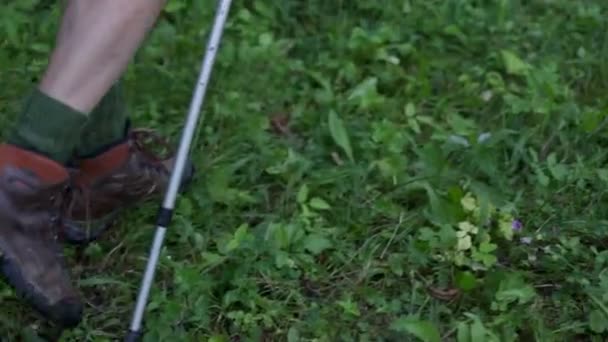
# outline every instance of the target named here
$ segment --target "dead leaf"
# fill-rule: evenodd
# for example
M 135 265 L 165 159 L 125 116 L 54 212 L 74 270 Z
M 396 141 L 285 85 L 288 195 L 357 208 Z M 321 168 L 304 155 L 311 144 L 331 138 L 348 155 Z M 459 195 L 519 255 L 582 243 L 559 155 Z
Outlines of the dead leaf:
M 460 292 L 458 289 L 454 288 L 443 289 L 431 287 L 428 287 L 428 290 L 432 296 L 436 298 L 441 300 L 450 301 L 454 299 L 459 296 Z
M 277 134 L 286 135 L 284 136 L 289 136 L 292 134 L 289 128 L 289 118 L 288 114 L 284 113 L 277 113 L 272 115 L 270 120 L 273 131 Z

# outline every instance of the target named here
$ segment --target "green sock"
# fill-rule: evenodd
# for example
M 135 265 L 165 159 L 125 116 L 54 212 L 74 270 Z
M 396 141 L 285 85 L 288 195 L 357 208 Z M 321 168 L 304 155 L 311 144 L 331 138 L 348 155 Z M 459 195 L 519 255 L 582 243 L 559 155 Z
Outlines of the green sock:
M 124 138 L 126 123 L 128 118 L 126 105 L 124 99 L 122 86 L 119 81 L 111 88 L 88 116 L 88 120 L 83 129 L 81 135 L 76 152 L 78 157 L 88 157 L 96 155 L 102 152 L 108 147 Z
M 36 87 L 28 97 L 12 131 L 8 138 L 8 143 L 42 154 L 62 164 L 67 163 L 71 157 L 77 144 L 83 127 L 87 119 L 86 113 L 82 113 L 55 99 L 45 94 Z

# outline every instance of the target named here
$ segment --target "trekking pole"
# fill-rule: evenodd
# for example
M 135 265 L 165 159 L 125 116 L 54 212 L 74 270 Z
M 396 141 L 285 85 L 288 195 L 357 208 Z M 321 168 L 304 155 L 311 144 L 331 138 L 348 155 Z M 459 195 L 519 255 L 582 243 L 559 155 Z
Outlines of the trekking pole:
M 129 331 L 125 339 L 126 342 L 138 342 L 142 336 L 141 327 L 146 306 L 164 239 L 165 233 L 171 222 L 176 199 L 186 164 L 194 133 L 196 129 L 214 62 L 232 0 L 219 0 L 219 6 L 216 13 L 212 29 L 196 86 L 190 105 L 188 115 L 184 126 L 174 167 L 166 193 L 158 214 L 156 231 L 153 243 L 150 250 L 150 254 L 140 288 Z

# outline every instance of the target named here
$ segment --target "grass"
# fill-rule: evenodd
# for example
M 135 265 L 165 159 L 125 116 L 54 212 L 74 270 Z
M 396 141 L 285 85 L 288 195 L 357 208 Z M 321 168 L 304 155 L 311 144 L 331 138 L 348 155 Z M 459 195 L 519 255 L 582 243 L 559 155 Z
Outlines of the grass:
M 177 215 L 168 234 L 146 316 L 146 341 L 459 341 L 603 341 L 608 337 L 607 216 L 606 117 L 608 113 L 607 2 L 601 1 L 536 0 L 314 1 L 236 1 L 227 25 L 204 109 L 205 116 L 192 153 L 200 172 L 190 191 L 179 199 Z M 190 98 L 213 15 L 214 2 L 174 0 L 125 76 L 133 120 L 177 139 Z M 86 318 L 78 328 L 63 333 L 62 341 L 118 341 L 127 329 L 152 236 L 156 202 L 130 212 L 112 232 L 83 250 L 65 247 L 75 279 L 87 299 Z M 58 9 L 43 1 L 30 0 L 1 4 L 0 62 L 2 127 L 7 127 L 19 111 L 21 100 L 43 70 L 57 24 Z M 52 328 L 17 300 L 10 289 L 0 285 L 0 331 L 10 341 L 48 333 Z

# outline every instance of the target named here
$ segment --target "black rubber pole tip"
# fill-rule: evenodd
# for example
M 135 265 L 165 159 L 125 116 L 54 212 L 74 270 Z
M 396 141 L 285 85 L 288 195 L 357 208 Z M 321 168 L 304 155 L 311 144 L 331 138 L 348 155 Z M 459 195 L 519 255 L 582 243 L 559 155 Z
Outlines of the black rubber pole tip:
M 124 342 L 139 342 L 141 338 L 141 333 L 136 331 L 132 331 L 130 330 L 125 339 Z

